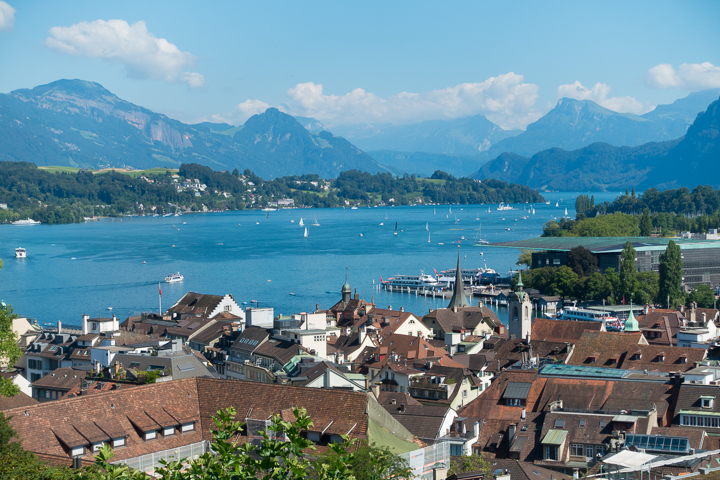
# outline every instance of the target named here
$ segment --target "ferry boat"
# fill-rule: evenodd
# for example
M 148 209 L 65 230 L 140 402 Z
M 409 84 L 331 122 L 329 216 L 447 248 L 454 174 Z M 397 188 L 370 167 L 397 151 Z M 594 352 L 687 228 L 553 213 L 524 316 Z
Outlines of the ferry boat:
M 179 272 L 177 273 L 171 274 L 166 277 L 165 280 L 166 283 L 172 283 L 179 282 L 184 280 L 184 276 L 182 276 Z
M 498 211 L 502 211 L 513 210 L 514 208 L 510 205 L 506 205 L 503 203 L 501 203 L 497 208 Z
M 390 287 L 394 288 L 427 289 L 439 289 L 442 287 L 441 283 L 437 281 L 435 277 L 428 275 L 421 271 L 421 275 L 396 275 L 386 280 L 381 279 L 381 284 L 387 289 Z
M 15 258 L 26 258 L 26 252 L 25 248 L 20 247 L 15 249 Z
M 21 226 L 28 225 L 37 225 L 42 223 L 39 221 L 35 221 L 32 219 L 26 219 L 24 220 L 20 220 L 12 222 L 10 223 L 13 225 L 17 225 Z
M 461 269 L 461 275 L 464 283 L 471 285 L 480 284 L 482 278 L 495 278 L 500 276 L 496 271 L 486 266 L 483 268 Z M 448 287 L 455 282 L 456 269 L 451 269 L 449 270 L 441 271 L 437 279 L 440 283 Z
M 548 318 L 562 320 L 589 321 L 601 321 L 605 323 L 606 329 L 611 330 L 622 330 L 623 326 L 618 318 L 614 316 L 609 312 L 586 309 L 578 308 L 579 307 L 570 306 L 561 310 L 554 315 L 545 314 Z

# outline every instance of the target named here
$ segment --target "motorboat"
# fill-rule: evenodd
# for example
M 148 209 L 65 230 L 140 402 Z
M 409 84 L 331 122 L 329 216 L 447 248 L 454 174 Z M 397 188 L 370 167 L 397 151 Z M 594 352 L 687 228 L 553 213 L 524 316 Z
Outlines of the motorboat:
M 15 249 L 15 258 L 26 258 L 26 252 L 25 248 L 20 247 Z
M 42 223 L 40 221 L 36 221 L 28 218 L 29 219 L 20 220 L 12 222 L 10 223 L 13 225 L 23 226 L 30 225 L 37 225 Z
M 507 205 L 503 203 L 501 203 L 497 208 L 498 211 L 502 211 L 513 210 L 513 208 L 511 205 Z
M 184 280 L 184 276 L 182 276 L 179 272 L 177 273 L 171 274 L 166 277 L 165 280 L 166 283 L 173 283 L 180 282 Z

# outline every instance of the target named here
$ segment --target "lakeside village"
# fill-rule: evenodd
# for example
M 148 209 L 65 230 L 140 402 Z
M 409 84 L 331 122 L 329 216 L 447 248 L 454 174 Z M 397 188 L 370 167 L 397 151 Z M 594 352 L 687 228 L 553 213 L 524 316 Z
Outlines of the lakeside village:
M 215 412 L 233 406 L 246 426 L 236 440 L 259 445 L 274 414 L 289 420 L 293 406 L 306 408 L 313 425 L 303 428 L 303 436 L 325 451 L 329 444 L 348 438 L 365 440 L 407 459 L 414 475 L 428 479 L 445 479 L 453 457 L 481 454 L 490 464 L 495 478 L 565 479 L 582 475 L 616 478 L 674 478 L 707 474 L 720 466 L 720 367 L 718 363 L 720 312 L 713 308 L 660 309 L 652 305 L 624 306 L 623 331 L 608 331 L 606 318 L 579 319 L 541 318 L 535 315 L 534 294 L 525 290 L 520 274 L 515 290 L 507 294 L 507 314 L 501 318 L 481 300 L 468 300 L 459 256 L 448 307 L 422 314 L 385 308 L 355 294 L 346 280 L 334 305 L 286 316 L 275 316 L 272 308 L 242 308 L 231 294 L 188 293 L 164 312 L 119 318 L 92 318 L 83 314 L 77 327 L 60 323 L 47 329 L 23 316 L 13 322 L 23 354 L 13 368 L 2 373 L 22 390 L 16 397 L 0 397 L 0 406 L 26 449 L 57 465 L 88 466 L 103 445 L 112 449 L 112 460 L 152 474 L 164 458 L 194 458 L 209 451 Z M 448 478 L 491 478 L 484 472 L 452 474 Z

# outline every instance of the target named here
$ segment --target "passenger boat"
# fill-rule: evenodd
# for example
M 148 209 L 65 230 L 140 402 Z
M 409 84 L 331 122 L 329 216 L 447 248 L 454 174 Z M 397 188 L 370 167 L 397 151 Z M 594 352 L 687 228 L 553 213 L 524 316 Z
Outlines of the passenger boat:
M 579 307 L 570 306 L 561 310 L 554 315 L 545 314 L 548 318 L 562 320 L 589 321 L 603 321 L 608 330 L 621 330 L 623 326 L 618 318 L 614 316 L 609 312 L 578 308 Z
M 184 280 L 184 276 L 182 276 L 179 272 L 177 273 L 171 274 L 166 277 L 165 280 L 166 283 L 174 283 L 179 282 Z
M 20 220 L 12 222 L 10 223 L 13 225 L 23 226 L 28 225 L 37 225 L 42 223 L 39 221 L 35 221 L 31 219 L 26 219 L 24 220 Z
M 25 248 L 20 247 L 15 249 L 15 257 L 18 258 L 26 258 L 26 252 Z
M 497 208 L 498 211 L 504 211 L 513 210 L 514 208 L 510 205 L 506 205 L 503 203 L 501 203 Z
M 411 289 L 441 289 L 442 285 L 436 278 L 421 271 L 421 275 L 396 275 L 386 280 L 381 279 L 381 283 L 386 289 L 390 287 L 394 288 Z

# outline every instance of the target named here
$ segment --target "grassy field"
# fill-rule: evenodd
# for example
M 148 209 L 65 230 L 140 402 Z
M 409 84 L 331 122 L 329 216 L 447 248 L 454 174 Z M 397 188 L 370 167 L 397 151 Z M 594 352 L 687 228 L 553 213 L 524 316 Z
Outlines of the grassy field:
M 111 168 L 96 170 L 87 170 L 95 174 L 101 174 L 113 171 L 126 174 L 135 177 L 143 175 L 153 175 L 164 174 L 168 170 L 172 173 L 177 173 L 179 169 L 169 169 L 159 167 L 143 170 L 132 170 L 120 168 Z M 51 173 L 65 172 L 66 173 L 75 173 L 81 170 L 80 168 L 56 166 L 40 166 L 39 169 L 45 170 Z

